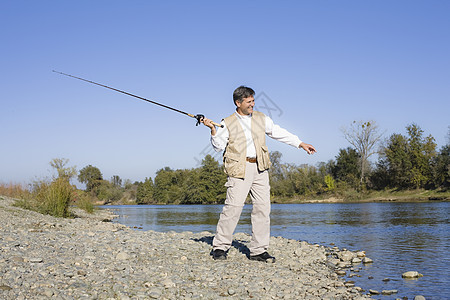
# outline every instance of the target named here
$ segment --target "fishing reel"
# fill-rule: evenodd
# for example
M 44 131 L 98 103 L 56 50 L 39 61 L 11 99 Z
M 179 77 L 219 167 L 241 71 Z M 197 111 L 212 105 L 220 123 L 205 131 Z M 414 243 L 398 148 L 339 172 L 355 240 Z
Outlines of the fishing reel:
M 196 118 L 197 120 L 196 126 L 197 126 L 202 122 L 205 117 L 205 116 L 201 114 L 198 114 L 193 117 Z
M 196 114 L 198 115 L 193 116 L 195 115 L 189 115 L 197 119 L 196 127 L 197 126 L 201 123 L 202 123 L 202 122 L 205 117 L 203 114 Z M 221 124 L 215 122 L 211 122 L 211 124 L 213 124 L 215 126 L 223 128 L 224 126 Z

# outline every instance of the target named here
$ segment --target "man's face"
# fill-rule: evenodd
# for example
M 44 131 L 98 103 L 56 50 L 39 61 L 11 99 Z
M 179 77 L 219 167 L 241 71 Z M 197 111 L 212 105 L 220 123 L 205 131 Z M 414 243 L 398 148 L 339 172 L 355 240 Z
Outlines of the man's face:
M 242 102 L 236 101 L 237 108 L 237 112 L 241 115 L 248 115 L 252 113 L 253 112 L 253 108 L 255 104 L 255 101 L 253 96 L 251 96 L 246 98 L 245 99 L 244 97 Z

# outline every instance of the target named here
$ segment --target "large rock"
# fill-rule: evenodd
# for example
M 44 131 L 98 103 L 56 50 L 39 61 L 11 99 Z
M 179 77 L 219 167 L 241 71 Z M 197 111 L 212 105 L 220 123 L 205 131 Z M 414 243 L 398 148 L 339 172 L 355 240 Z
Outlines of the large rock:
M 423 276 L 423 275 L 416 271 L 409 271 L 402 274 L 403 279 L 404 278 L 418 278 Z

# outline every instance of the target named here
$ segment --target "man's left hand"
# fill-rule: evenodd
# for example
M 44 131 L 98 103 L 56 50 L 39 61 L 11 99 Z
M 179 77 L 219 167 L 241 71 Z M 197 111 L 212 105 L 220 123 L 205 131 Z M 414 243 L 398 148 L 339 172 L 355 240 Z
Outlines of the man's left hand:
M 315 148 L 312 145 L 304 143 L 303 141 L 299 146 L 299 148 L 301 148 L 305 150 L 308 154 L 313 154 L 317 152 Z

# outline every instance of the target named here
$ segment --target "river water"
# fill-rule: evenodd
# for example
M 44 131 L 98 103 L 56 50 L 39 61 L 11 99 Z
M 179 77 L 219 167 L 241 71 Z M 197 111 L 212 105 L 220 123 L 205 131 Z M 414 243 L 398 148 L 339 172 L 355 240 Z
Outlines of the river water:
M 450 228 L 449 224 L 450 202 L 379 202 L 375 203 L 296 204 L 273 204 L 271 216 L 271 235 L 310 242 L 332 247 L 346 248 L 353 251 L 364 250 L 369 258 L 374 260 L 373 264 L 355 266 L 361 271 L 356 273 L 359 277 L 346 278 L 366 290 L 373 289 L 380 291 L 394 289 L 398 290 L 398 294 L 388 296 L 376 295 L 374 299 L 391 299 L 407 297 L 412 300 L 415 295 L 422 295 L 429 299 L 450 299 L 450 274 L 449 270 L 450 260 L 447 255 L 450 248 Z M 114 221 L 139 230 L 151 230 L 163 232 L 171 231 L 214 232 L 222 206 L 218 205 L 147 205 L 142 206 L 102 206 L 114 211 L 120 216 Z M 250 213 L 252 206 L 246 204 L 236 231 L 251 233 Z M 405 280 L 400 276 L 407 271 L 417 271 L 425 276 L 415 280 Z

